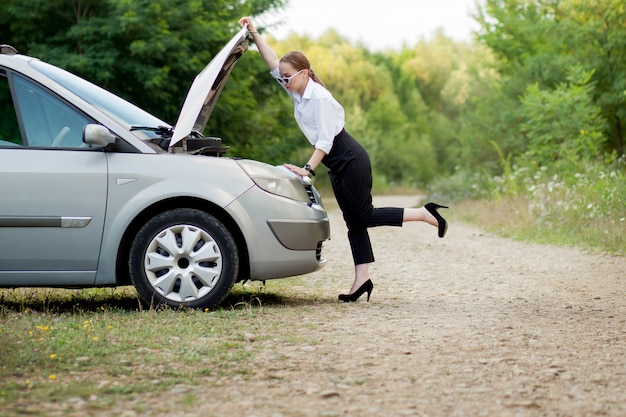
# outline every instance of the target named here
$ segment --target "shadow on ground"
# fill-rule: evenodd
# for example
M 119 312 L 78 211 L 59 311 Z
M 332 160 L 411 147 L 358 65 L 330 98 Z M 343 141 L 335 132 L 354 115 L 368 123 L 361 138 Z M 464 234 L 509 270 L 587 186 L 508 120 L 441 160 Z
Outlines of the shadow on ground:
M 34 288 L 0 289 L 0 313 L 4 314 L 24 312 L 28 311 L 55 314 L 95 313 L 105 310 L 111 311 L 132 312 L 172 310 L 166 306 L 155 306 L 142 302 L 133 287 L 113 288 L 77 289 Z M 237 285 L 221 304 L 212 310 L 231 310 L 243 308 L 294 307 L 306 305 L 315 305 L 331 303 L 336 303 L 336 300 L 323 299 L 311 294 L 286 295 L 279 292 L 271 292 L 266 289 L 259 290 L 247 288 Z M 181 307 L 180 311 L 189 310 Z

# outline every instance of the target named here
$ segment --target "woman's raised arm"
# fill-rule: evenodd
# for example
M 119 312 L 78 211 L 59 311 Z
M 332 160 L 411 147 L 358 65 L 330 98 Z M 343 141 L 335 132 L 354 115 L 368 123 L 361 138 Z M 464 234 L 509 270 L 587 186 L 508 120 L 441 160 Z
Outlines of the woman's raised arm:
M 238 21 L 241 26 L 247 25 L 249 33 L 251 34 L 258 49 L 262 57 L 271 71 L 279 67 L 279 59 L 277 55 L 273 49 L 269 46 L 255 28 L 251 17 L 245 16 Z

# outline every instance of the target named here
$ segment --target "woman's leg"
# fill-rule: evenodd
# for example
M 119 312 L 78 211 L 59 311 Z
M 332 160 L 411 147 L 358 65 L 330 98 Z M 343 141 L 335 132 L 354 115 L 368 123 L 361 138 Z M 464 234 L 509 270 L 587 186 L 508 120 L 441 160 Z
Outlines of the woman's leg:
M 374 257 L 367 228 L 362 222 L 363 214 L 371 204 L 371 199 L 368 204 L 368 197 L 371 198 L 369 191 L 369 186 L 361 181 L 353 181 L 354 176 L 352 172 L 342 175 L 337 175 L 332 172 L 328 172 L 335 197 L 343 215 L 344 220 L 348 229 L 347 234 L 351 249 L 353 260 L 355 265 L 364 264 L 374 262 Z
M 371 255 L 371 262 L 373 262 L 373 254 L 371 251 L 371 245 L 366 228 L 363 233 L 353 233 L 349 232 L 349 239 L 355 264 L 355 275 L 353 283 L 348 294 L 352 294 L 362 286 L 370 279 L 369 272 L 369 268 L 370 262 L 358 263 L 360 259 L 365 259 L 363 253 L 359 254 L 359 248 L 368 248 Z M 404 208 L 402 214 L 402 222 L 422 221 L 437 227 L 439 222 L 425 207 L 420 208 Z M 396 208 L 385 208 L 381 209 L 373 209 L 372 215 L 373 221 L 372 227 L 383 225 L 389 225 L 398 226 L 397 213 Z
M 355 278 L 349 293 L 350 295 L 363 285 L 366 281 L 370 279 L 369 274 L 369 263 L 365 263 L 356 265 L 355 266 Z
M 369 280 L 369 264 L 375 261 L 367 229 L 371 227 L 384 226 L 401 226 L 404 221 L 424 221 L 434 226 L 439 224 L 433 215 L 423 207 L 418 209 L 410 208 L 373 208 L 371 195 L 372 179 L 371 164 L 367 152 L 353 139 L 349 135 L 336 143 L 334 151 L 348 155 L 352 155 L 352 159 L 344 161 L 339 172 L 333 172 L 332 167 L 329 173 L 334 193 L 348 228 L 348 235 L 355 267 L 355 277 L 349 294 L 351 294 Z

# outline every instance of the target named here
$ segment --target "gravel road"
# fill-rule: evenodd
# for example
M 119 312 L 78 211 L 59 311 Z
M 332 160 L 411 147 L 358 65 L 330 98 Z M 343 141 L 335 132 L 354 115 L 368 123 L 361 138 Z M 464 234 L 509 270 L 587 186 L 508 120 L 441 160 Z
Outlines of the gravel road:
M 212 403 L 205 408 L 209 415 L 270 416 L 626 416 L 626 260 L 622 257 L 591 254 L 575 249 L 522 243 L 490 235 L 468 225 L 452 223 L 444 240 L 436 237 L 436 229 L 423 223 L 410 223 L 401 228 L 371 228 L 371 236 L 377 260 L 370 271 L 375 285 L 371 302 L 337 303 L 336 294 L 349 290 L 353 268 L 343 222 L 338 209 L 330 212 L 333 237 L 324 250 L 329 264 L 306 282 L 322 299 L 311 298 L 309 310 L 294 317 L 293 337 L 255 341 L 257 374 L 247 378 L 222 380 L 211 391 Z M 418 197 L 376 197 L 376 206 L 414 206 Z

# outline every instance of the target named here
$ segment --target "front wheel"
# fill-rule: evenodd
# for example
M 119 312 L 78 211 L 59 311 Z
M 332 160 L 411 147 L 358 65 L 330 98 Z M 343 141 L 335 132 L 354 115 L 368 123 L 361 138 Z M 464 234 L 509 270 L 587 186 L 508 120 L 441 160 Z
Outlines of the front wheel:
M 149 305 L 168 305 L 172 307 L 210 308 L 220 304 L 231 290 L 237 276 L 239 261 L 237 247 L 231 233 L 218 219 L 203 211 L 192 209 L 173 209 L 159 214 L 142 226 L 131 245 L 129 266 L 131 279 L 141 298 Z

